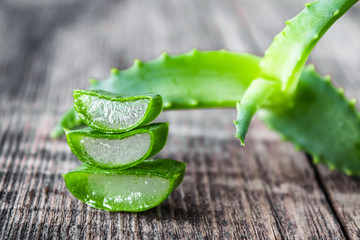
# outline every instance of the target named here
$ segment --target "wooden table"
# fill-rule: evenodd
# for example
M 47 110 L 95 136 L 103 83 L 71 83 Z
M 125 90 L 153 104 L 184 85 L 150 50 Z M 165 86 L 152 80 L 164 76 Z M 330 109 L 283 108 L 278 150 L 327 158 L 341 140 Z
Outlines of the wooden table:
M 245 148 L 233 137 L 235 110 L 209 110 L 164 112 L 159 119 L 170 122 L 170 135 L 167 145 L 158 157 L 176 159 L 188 163 L 184 181 L 161 206 L 143 213 L 111 213 L 93 209 L 77 200 L 67 191 L 61 174 L 70 171 L 80 163 L 70 151 L 64 138 L 50 141 L 49 133 L 55 123 L 72 102 L 72 88 L 88 88 L 88 78 L 107 78 L 110 67 L 128 68 L 134 59 L 150 60 L 159 56 L 161 52 L 180 53 L 196 48 L 201 50 L 224 49 L 262 54 L 272 41 L 272 37 L 284 27 L 284 21 L 292 17 L 303 8 L 304 1 L 272 0 L 198 0 L 159 0 L 155 1 L 135 0 L 109 1 L 2 0 L 0 4 L 0 218 L 0 239 L 70 238 L 137 239 L 304 239 L 360 239 L 360 180 L 329 169 L 322 165 L 313 165 L 309 156 L 302 152 L 296 152 L 290 143 L 282 142 L 276 133 L 270 131 L 257 119 L 251 126 Z M 331 73 L 336 84 L 345 87 L 347 97 L 360 97 L 360 7 L 358 3 L 322 39 L 310 59 L 322 74 Z

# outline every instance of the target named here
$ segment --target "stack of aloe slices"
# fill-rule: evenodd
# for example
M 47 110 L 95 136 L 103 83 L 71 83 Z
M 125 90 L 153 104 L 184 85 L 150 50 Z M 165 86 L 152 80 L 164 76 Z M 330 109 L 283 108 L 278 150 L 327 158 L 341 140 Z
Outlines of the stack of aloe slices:
M 75 197 L 92 207 L 110 211 L 120 211 L 137 212 L 147 210 L 161 204 L 182 181 L 185 171 L 185 163 L 167 159 L 149 159 L 159 152 L 165 146 L 168 134 L 168 123 L 157 123 L 149 124 L 162 112 L 162 99 L 160 95 L 153 94 L 149 95 L 122 97 L 116 94 L 104 91 L 88 90 L 74 90 L 74 102 L 75 108 L 80 118 L 88 127 L 72 131 L 66 130 L 66 138 L 71 150 L 84 164 L 72 171 L 64 175 L 65 182 L 68 189 Z

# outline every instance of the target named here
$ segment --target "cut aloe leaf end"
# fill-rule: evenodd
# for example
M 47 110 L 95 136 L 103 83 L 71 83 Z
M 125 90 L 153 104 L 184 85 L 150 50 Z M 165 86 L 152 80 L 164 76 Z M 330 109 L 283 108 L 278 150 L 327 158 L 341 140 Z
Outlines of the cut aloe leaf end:
M 130 212 L 139 212 L 147 210 L 157 206 L 161 204 L 182 181 L 185 171 L 186 163 L 168 159 L 158 159 L 156 160 L 146 160 L 134 167 L 122 170 L 109 170 L 101 169 L 85 164 L 70 172 L 63 175 L 68 189 L 74 196 L 88 205 L 95 208 L 115 212 L 121 211 Z
M 153 157 L 156 154 L 165 146 L 168 134 L 168 122 L 164 123 L 157 123 L 148 125 L 120 134 L 109 134 L 98 132 L 90 128 L 86 128 L 73 131 L 67 131 L 66 134 L 67 141 L 72 151 L 82 162 L 94 165 L 100 168 L 128 168 L 141 162 L 145 159 Z
M 74 106 L 79 115 L 80 119 L 87 125 L 102 132 L 111 133 L 119 133 L 127 131 L 141 125 L 144 125 L 153 121 L 162 112 L 162 99 L 160 95 L 154 94 L 135 96 L 124 96 L 100 90 L 74 90 L 73 94 L 74 96 Z

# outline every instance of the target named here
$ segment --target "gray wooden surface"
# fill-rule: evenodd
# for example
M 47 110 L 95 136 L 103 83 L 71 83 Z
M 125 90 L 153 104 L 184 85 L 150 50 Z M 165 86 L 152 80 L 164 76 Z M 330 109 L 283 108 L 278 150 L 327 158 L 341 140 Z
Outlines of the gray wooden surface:
M 90 208 L 73 197 L 66 189 L 61 174 L 79 166 L 79 161 L 71 153 L 64 138 L 53 141 L 49 139 L 49 132 L 62 113 L 71 105 L 73 88 L 87 88 L 89 78 L 106 78 L 111 67 L 125 68 L 131 65 L 134 58 L 149 60 L 159 56 L 161 52 L 180 53 L 195 48 L 204 50 L 225 48 L 236 51 L 244 51 L 261 55 L 271 42 L 273 36 L 283 28 L 285 20 L 292 17 L 303 8 L 304 1 L 274 0 L 203 0 L 195 1 L 155 0 L 54 1 L 2 0 L 0 4 L 0 239 L 98 238 L 107 239 L 341 239 L 360 239 L 360 180 L 329 170 L 323 165 L 314 166 L 306 154 L 294 150 L 291 144 L 281 141 L 276 133 L 271 132 L 258 120 L 253 121 L 244 149 L 234 137 L 234 110 L 209 110 L 165 112 L 159 118 L 170 122 L 170 135 L 167 145 L 158 157 L 176 159 L 188 163 L 185 180 L 161 206 L 143 213 L 111 213 Z M 315 49 L 311 59 L 322 74 L 331 73 L 336 84 L 346 87 L 346 96 L 360 98 L 360 6 L 356 6 L 329 31 Z

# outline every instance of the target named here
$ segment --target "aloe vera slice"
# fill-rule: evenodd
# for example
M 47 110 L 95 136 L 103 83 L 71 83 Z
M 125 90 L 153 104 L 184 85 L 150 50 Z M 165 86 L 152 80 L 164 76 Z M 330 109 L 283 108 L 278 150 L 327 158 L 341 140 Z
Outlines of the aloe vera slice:
M 67 188 L 75 197 L 92 207 L 114 212 L 120 211 L 133 212 L 138 212 L 148 210 L 161 204 L 182 181 L 185 171 L 185 163 L 169 159 L 158 159 L 156 160 L 146 160 L 134 167 L 122 170 L 110 170 L 101 169 L 85 164 L 70 172 L 63 175 L 65 182 Z
M 82 162 L 94 165 L 100 168 L 127 168 L 133 166 L 146 159 L 152 157 L 160 151 L 165 146 L 168 134 L 168 123 L 155 123 L 138 128 L 122 134 L 109 134 L 98 132 L 90 128 L 86 128 L 72 131 L 67 131 L 66 136 L 68 144 L 72 151 Z
M 73 94 L 74 96 L 74 106 L 79 115 L 80 119 L 87 125 L 102 132 L 111 133 L 118 133 L 127 131 L 141 125 L 144 125 L 153 121 L 162 112 L 162 99 L 160 95 L 154 94 L 135 96 L 124 96 L 117 94 L 100 90 L 74 90 Z

